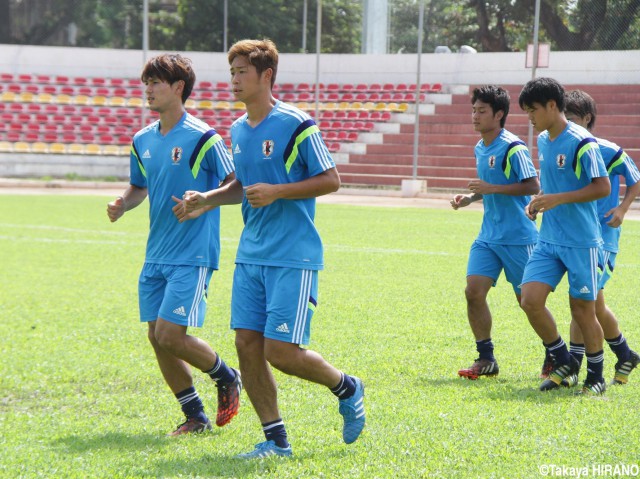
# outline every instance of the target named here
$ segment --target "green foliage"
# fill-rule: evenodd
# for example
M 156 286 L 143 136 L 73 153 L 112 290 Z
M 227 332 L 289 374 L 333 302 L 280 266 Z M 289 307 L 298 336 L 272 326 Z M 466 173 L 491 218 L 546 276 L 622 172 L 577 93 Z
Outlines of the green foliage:
M 462 45 L 471 45 L 479 51 L 523 51 L 532 40 L 535 0 L 499 0 L 488 2 L 481 0 L 389 0 L 390 52 L 416 53 L 419 2 L 425 1 L 425 24 L 423 52 L 432 52 L 437 45 L 449 45 L 454 52 Z M 0 22 L 0 42 L 54 45 L 66 45 L 68 25 L 73 22 L 78 27 L 77 45 L 87 47 L 142 48 L 142 0 L 11 0 L 0 4 L 0 13 L 5 22 Z M 540 41 L 550 42 L 554 50 L 640 49 L 640 2 L 636 0 L 541 0 Z M 150 48 L 156 50 L 204 51 L 222 52 L 224 44 L 224 0 L 149 0 L 149 26 Z M 281 52 L 298 53 L 302 50 L 303 14 L 303 0 L 228 0 L 228 46 L 240 39 L 268 37 L 275 41 Z M 323 0 L 322 51 L 326 53 L 359 53 L 361 49 L 362 17 L 364 0 Z M 316 51 L 316 0 L 308 0 L 306 44 L 309 52 Z
M 482 215 L 477 211 L 318 205 L 317 223 L 324 240 L 326 268 L 320 275 L 320 303 L 313 320 L 311 346 L 339 368 L 362 377 L 366 385 L 367 425 L 361 439 L 351 446 L 343 445 L 336 400 L 325 388 L 276 373 L 282 410 L 294 449 L 293 460 L 233 461 L 232 455 L 249 450 L 263 438 L 259 423 L 244 392 L 240 414 L 231 424 L 208 435 L 171 440 L 163 436 L 182 420 L 179 406 L 162 379 L 137 312 L 137 277 L 143 260 L 148 223 L 146 202 L 112 225 L 105 216 L 107 196 L 3 196 L 0 205 L 0 312 L 0 353 L 0 477 L 131 478 L 161 477 L 290 478 L 536 478 L 542 465 L 578 467 L 602 464 L 637 464 L 637 450 L 628 442 L 637 436 L 635 414 L 640 381 L 640 372 L 634 372 L 627 386 L 610 388 L 603 400 L 575 397 L 569 389 L 543 394 L 537 391 L 543 350 L 503 277 L 489 295 L 500 377 L 468 382 L 457 377 L 456 371 L 475 359 L 474 342 L 467 323 L 464 294 L 467 251 L 479 228 Z M 229 303 L 235 250 L 242 225 L 238 206 L 222 208 L 222 253 L 220 270 L 214 273 L 205 327 L 195 333 L 212 344 L 230 365 L 238 366 L 229 325 Z M 640 342 L 640 326 L 636 319 L 639 223 L 627 219 L 614 279 L 607 286 L 607 303 L 617 315 L 632 347 Z M 570 318 L 565 281 L 548 301 L 562 332 L 567 335 Z M 215 407 L 215 386 L 196 370 L 196 385 L 210 414 Z M 606 377 L 611 378 L 615 359 L 606 347 Z

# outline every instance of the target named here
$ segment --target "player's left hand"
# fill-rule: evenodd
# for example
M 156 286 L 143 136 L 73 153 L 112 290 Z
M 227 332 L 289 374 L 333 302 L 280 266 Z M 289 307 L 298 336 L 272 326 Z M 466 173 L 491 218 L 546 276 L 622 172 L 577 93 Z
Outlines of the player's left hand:
M 264 183 L 258 183 L 251 185 L 244 188 L 245 195 L 250 205 L 254 208 L 264 207 L 274 202 L 277 198 L 277 189 L 276 185 Z
M 172 210 L 174 214 L 180 223 L 196 218 L 203 214 L 206 211 L 202 208 L 200 208 L 192 211 L 188 211 L 185 201 L 172 195 L 172 200 L 176 203 L 173 207 Z
M 625 213 L 621 208 L 617 207 L 610 210 L 605 214 L 605 218 L 611 216 L 611 219 L 608 220 L 606 224 L 611 227 L 614 228 L 620 227 L 623 222 Z
M 557 195 L 553 194 L 544 194 L 542 190 L 538 195 L 533 196 L 531 201 L 529 204 L 529 210 L 543 213 L 552 209 L 558 206 L 559 202 L 556 201 Z
M 474 179 L 469 182 L 468 185 L 469 190 L 475 194 L 479 194 L 483 195 L 492 194 L 492 185 L 491 184 L 479 179 Z

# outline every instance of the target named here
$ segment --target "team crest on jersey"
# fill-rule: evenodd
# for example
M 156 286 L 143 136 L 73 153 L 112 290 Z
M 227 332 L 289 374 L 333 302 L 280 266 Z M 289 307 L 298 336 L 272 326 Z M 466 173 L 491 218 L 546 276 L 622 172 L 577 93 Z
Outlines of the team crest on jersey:
M 171 158 L 174 164 L 178 164 L 180 162 L 182 155 L 182 148 L 178 147 L 174 147 L 171 152 Z
M 564 168 L 566 161 L 566 156 L 563 154 L 559 154 L 556 159 L 556 162 L 559 168 Z
M 490 168 L 494 168 L 495 167 L 496 157 L 492 155 L 491 155 L 488 160 L 488 164 Z
M 273 152 L 274 146 L 274 141 L 272 140 L 264 140 L 262 146 L 262 151 L 265 157 L 269 157 Z

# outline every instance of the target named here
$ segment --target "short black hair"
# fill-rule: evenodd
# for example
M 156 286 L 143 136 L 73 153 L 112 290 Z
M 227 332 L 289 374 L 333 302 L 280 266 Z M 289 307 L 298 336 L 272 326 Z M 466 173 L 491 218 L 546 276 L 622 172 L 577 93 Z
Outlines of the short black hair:
M 191 60 L 178 54 L 162 54 L 148 60 L 143 69 L 140 79 L 144 82 L 151 78 L 156 78 L 164 82 L 172 84 L 180 80 L 184 81 L 184 86 L 182 94 L 182 102 L 185 103 L 192 91 L 196 79 Z
M 587 129 L 591 130 L 595 124 L 597 114 L 596 101 L 588 94 L 581 90 L 573 90 L 566 93 L 565 98 L 565 110 L 580 118 L 584 118 L 590 113 L 591 118 L 587 125 Z
M 557 107 L 560 112 L 563 112 L 565 107 L 565 92 L 563 87 L 557 80 L 546 77 L 541 77 L 529 81 L 523 88 L 519 96 L 519 104 L 521 108 L 532 107 L 534 103 L 538 103 L 544 106 L 551 100 L 555 101 Z
M 508 92 L 500 86 L 492 85 L 485 85 L 475 88 L 472 93 L 471 100 L 472 105 L 478 100 L 490 105 L 494 115 L 499 111 L 503 111 L 503 116 L 500 121 L 500 126 L 503 128 L 506 122 L 510 106 L 510 97 Z

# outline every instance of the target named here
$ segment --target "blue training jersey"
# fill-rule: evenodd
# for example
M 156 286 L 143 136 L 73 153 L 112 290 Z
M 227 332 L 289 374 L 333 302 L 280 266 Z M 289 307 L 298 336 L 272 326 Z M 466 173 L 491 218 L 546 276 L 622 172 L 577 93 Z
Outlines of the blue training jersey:
M 314 121 L 304 112 L 290 105 L 277 101 L 268 116 L 253 128 L 248 124 L 246 114 L 235 121 L 231 128 L 232 149 L 237 179 L 245 187 L 258 183 L 283 184 L 301 181 L 335 167 L 333 160 Z M 252 208 L 245 196 L 242 202 L 242 213 L 245 226 L 241 235 L 235 263 L 242 263 L 316 270 L 323 269 L 323 252 L 321 240 L 314 223 L 316 199 L 312 198 L 295 200 L 281 199 L 261 208 Z
M 527 147 L 517 136 L 502 128 L 500 133 L 489 145 L 485 145 L 482 139 L 477 143 L 474 149 L 478 178 L 490 184 L 501 185 L 518 183 L 537 175 Z M 490 243 L 509 245 L 524 245 L 536 243 L 538 234 L 535 223 L 526 216 L 524 209 L 530 200 L 530 196 L 516 196 L 500 194 L 483 195 L 484 212 L 482 224 L 478 240 Z
M 551 141 L 547 130 L 538 135 L 538 145 L 541 187 L 545 194 L 551 194 L 579 190 L 589 185 L 594 178 L 608 176 L 597 142 L 587 130 L 569 121 L 567 125 L 560 135 Z M 597 214 L 596 201 L 562 204 L 543 213 L 539 240 L 558 245 L 585 248 L 597 247 L 602 244 L 599 219 Z
M 617 253 L 621 227 L 613 228 L 606 224 L 611 218 L 611 216 L 605 217 L 605 214 L 619 205 L 620 201 L 620 176 L 624 177 L 627 188 L 640 181 L 640 172 L 631 158 L 616 144 L 603 139 L 596 138 L 611 182 L 611 191 L 610 195 L 597 201 L 598 216 L 600 220 L 604 244 L 603 248 L 607 251 Z
M 234 171 L 233 161 L 223 140 L 210 126 L 186 112 L 177 124 L 164 137 L 160 132 L 160 122 L 156 121 L 134 135 L 130 157 L 130 184 L 148 189 L 150 228 L 147 244 L 145 262 L 161 264 L 204 266 L 217 269 L 220 249 L 219 227 L 220 221 L 219 208 L 214 209 L 193 220 L 179 223 L 172 210 L 175 204 L 171 195 L 181 198 L 186 190 L 206 191 L 217 188 L 221 182 Z

